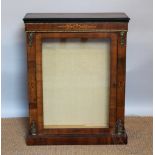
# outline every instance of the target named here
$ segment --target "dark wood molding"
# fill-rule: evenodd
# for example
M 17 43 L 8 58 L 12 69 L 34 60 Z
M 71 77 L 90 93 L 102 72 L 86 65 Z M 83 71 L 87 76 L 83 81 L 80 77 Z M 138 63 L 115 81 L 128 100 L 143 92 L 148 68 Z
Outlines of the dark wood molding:
M 25 23 L 48 23 L 61 22 L 59 23 L 66 22 L 64 23 L 71 22 L 129 22 L 130 18 L 124 13 L 29 13 L 25 15 L 24 19 L 23 19 Z

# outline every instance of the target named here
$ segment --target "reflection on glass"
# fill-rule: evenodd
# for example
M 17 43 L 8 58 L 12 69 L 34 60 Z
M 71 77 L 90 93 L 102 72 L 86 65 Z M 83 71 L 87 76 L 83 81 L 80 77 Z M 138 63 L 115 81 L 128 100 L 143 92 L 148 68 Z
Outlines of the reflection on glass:
M 69 40 L 71 39 L 61 40 L 51 40 L 53 39 L 43 41 L 42 46 L 42 61 L 43 83 L 43 114 L 44 128 L 104 128 L 108 127 L 109 123 L 109 96 L 110 74 L 110 41 L 102 39 L 93 39 L 83 40 L 77 39 Z

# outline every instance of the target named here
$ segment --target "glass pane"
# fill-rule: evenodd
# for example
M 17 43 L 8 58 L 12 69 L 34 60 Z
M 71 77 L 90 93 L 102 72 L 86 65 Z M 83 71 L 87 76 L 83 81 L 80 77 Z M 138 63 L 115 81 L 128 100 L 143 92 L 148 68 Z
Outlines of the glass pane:
M 89 39 L 85 40 L 79 39 L 67 39 L 59 40 L 52 39 L 48 40 L 44 40 L 42 44 L 42 61 L 43 83 L 43 114 L 44 128 L 107 128 L 109 124 L 109 103 L 110 69 L 110 41 L 103 39 Z

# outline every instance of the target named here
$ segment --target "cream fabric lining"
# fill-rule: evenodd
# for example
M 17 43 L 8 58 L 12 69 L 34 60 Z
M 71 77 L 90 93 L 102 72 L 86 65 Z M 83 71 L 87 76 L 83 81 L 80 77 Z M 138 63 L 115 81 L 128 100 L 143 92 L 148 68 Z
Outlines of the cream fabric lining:
M 59 42 L 57 41 L 53 42 L 49 42 L 44 41 L 42 45 L 42 61 L 43 83 L 43 108 L 44 128 L 60 128 L 65 126 L 66 128 L 83 127 L 108 127 L 109 115 L 109 88 L 110 54 L 110 46 L 108 41 L 101 40 L 99 41 L 89 41 L 83 42 L 77 41 Z

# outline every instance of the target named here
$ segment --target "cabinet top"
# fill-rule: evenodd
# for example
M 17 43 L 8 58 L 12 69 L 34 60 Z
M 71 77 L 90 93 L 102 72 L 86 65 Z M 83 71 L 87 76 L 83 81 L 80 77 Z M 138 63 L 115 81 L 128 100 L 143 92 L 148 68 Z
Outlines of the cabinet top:
M 130 18 L 124 13 L 27 13 L 23 19 L 24 21 L 24 23 L 46 23 L 63 22 L 129 22 Z

